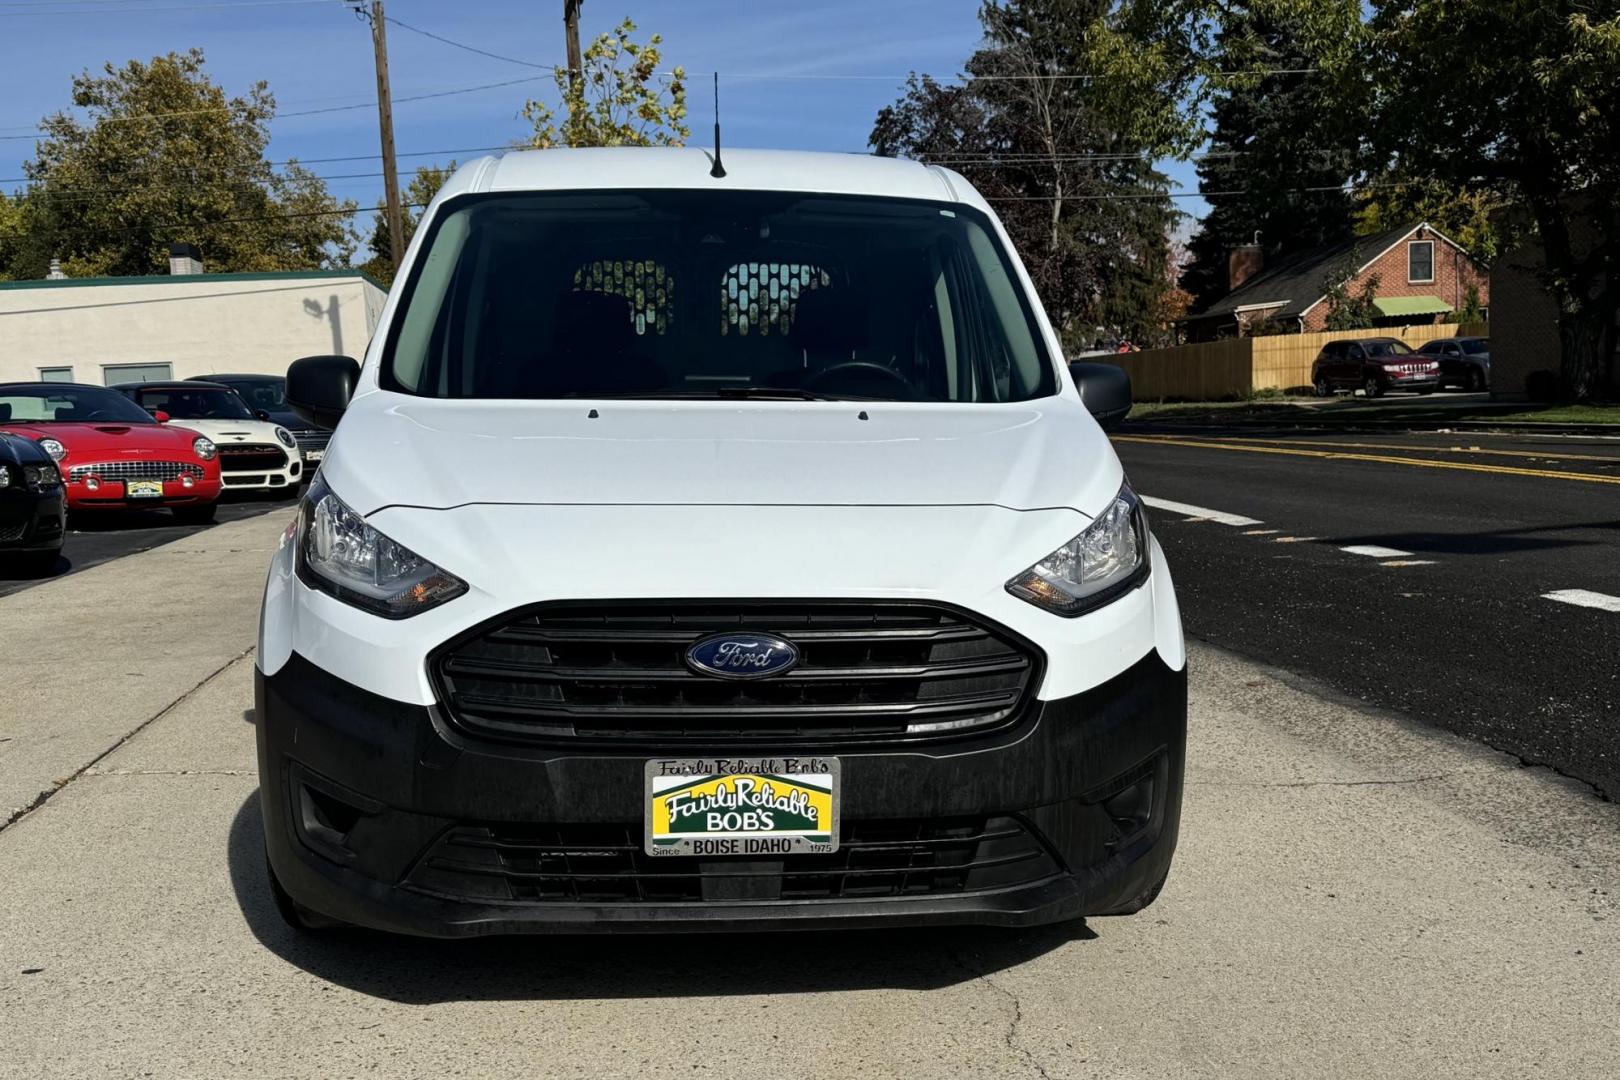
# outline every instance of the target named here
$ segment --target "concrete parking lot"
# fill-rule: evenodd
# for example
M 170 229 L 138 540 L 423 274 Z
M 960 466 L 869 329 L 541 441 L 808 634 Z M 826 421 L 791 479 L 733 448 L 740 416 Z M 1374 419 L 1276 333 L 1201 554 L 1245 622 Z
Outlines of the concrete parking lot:
M 680 938 L 635 937 L 438 943 L 363 934 L 300 938 L 280 924 L 264 885 L 251 718 L 252 653 L 260 578 L 290 511 L 241 520 L 0 598 L 0 822 L 0 1076 L 605 1076 L 1612 1077 L 1620 1068 L 1612 1027 L 1620 1007 L 1620 810 L 1580 784 L 1200 643 L 1193 644 L 1190 768 L 1182 846 L 1164 896 L 1140 916 L 1028 932 L 948 931 Z

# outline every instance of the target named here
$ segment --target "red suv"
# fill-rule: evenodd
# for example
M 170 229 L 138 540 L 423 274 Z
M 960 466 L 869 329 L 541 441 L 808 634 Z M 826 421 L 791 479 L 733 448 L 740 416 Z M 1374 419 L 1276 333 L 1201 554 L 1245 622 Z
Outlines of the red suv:
M 1439 386 L 1440 366 L 1437 358 L 1419 355 L 1400 339 L 1388 336 L 1329 342 L 1324 346 L 1312 366 L 1311 378 L 1316 396 L 1329 397 L 1338 389 L 1362 389 L 1367 398 L 1375 398 L 1390 390 L 1408 390 L 1423 394 L 1433 393 Z
M 214 443 L 196 432 L 167 424 L 163 412 L 153 416 L 120 393 L 102 387 L 61 383 L 0 383 L 0 429 L 35 441 L 56 463 L 66 487 L 68 510 L 75 512 L 94 509 L 169 507 L 180 521 L 203 524 L 214 519 L 221 490 L 221 473 Z

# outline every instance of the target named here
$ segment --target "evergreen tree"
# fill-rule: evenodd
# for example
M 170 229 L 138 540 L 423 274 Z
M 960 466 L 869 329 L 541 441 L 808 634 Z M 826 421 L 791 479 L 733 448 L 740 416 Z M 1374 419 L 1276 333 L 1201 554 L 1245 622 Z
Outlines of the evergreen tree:
M 1178 214 L 1162 193 L 1167 179 L 1153 168 L 1148 142 L 1122 120 L 1098 73 L 1088 34 L 1113 6 L 1106 0 L 991 0 L 980 9 L 986 41 L 964 66 L 968 82 L 948 85 L 913 76 L 902 99 L 880 111 L 869 141 L 876 152 L 942 164 L 963 173 L 996 207 L 1056 325 L 1069 344 L 1089 343 L 1098 328 L 1140 340 L 1160 336 L 1170 283 L 1164 272 L 1169 232 Z
M 1181 280 L 1199 309 L 1227 294 L 1229 252 L 1235 247 L 1252 243 L 1257 232 L 1267 262 L 1347 238 L 1354 233 L 1353 201 L 1343 188 L 1358 172 L 1361 94 L 1333 72 L 1323 70 L 1299 24 L 1304 14 L 1270 5 L 1247 4 L 1228 7 L 1217 40 L 1214 65 L 1228 71 L 1308 72 L 1296 74 L 1269 74 L 1236 80 L 1216 92 L 1211 107 L 1212 132 L 1208 148 L 1197 169 L 1201 189 L 1212 207 L 1189 244 L 1192 259 Z M 1321 6 L 1344 6 L 1345 0 L 1319 0 Z

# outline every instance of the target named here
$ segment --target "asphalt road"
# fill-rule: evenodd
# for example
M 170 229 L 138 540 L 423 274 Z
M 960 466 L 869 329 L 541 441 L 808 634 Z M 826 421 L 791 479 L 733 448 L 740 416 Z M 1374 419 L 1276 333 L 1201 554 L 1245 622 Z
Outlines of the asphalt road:
M 252 654 L 260 578 L 281 533 L 277 514 L 237 522 L 0 599 L 0 874 L 0 1077 L 703 1077 L 1354 1078 L 1611 1078 L 1620 1073 L 1613 1023 L 1620 1007 L 1620 810 L 1581 786 L 1452 736 L 1344 701 L 1329 690 L 1199 643 L 1192 643 L 1188 782 L 1180 850 L 1164 894 L 1143 914 L 1022 932 L 971 930 L 431 942 L 366 934 L 299 936 L 278 921 L 264 882 L 252 721 Z M 43 640 L 95 658 L 93 677 L 83 677 Z M 143 589 L 166 604 L 129 603 Z
M 212 527 L 178 524 L 170 512 L 162 510 L 135 510 L 69 515 L 68 534 L 61 557 L 52 571 L 47 575 L 27 574 L 0 558 L 0 597 L 125 556 L 148 550 Z M 293 505 L 291 497 L 252 493 L 228 493 L 222 498 L 214 525 L 220 525 Z
M 1164 426 L 1117 433 L 1116 444 L 1137 491 L 1186 506 L 1149 512 L 1172 567 L 1189 635 L 1324 682 L 1356 698 L 1459 733 L 1620 795 L 1620 528 L 1620 441 L 1471 434 L 1359 435 L 1328 431 L 1180 430 Z

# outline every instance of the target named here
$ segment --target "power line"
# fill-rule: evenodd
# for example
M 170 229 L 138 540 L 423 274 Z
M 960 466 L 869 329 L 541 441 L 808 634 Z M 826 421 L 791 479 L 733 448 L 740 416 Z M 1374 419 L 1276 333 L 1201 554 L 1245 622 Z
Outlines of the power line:
M 541 64 L 496 53 L 457 41 L 409 24 L 392 16 L 385 16 L 385 21 L 407 31 L 423 36 L 464 51 L 501 61 L 551 73 L 555 73 L 559 69 L 552 65 Z
M 161 6 L 108 6 L 114 0 L 92 0 L 96 6 L 68 6 L 68 3 L 46 5 L 28 8 L 7 4 L 0 12 L 0 17 L 22 17 L 46 15 L 91 14 L 142 14 L 179 11 L 228 11 L 240 8 L 326 4 L 331 0 L 239 0 L 229 3 L 166 4 Z
M 106 230 L 101 235 L 126 235 L 139 232 L 169 231 L 174 232 L 218 227 L 224 225 L 265 223 L 321 217 L 343 217 L 372 212 L 381 212 L 388 209 L 383 205 L 312 211 L 302 211 L 265 215 L 191 222 L 165 222 L 144 224 L 126 228 Z M 0 233 L 0 237 L 18 237 L 28 235 L 21 231 Z M 414 209 L 424 207 L 428 204 L 406 203 L 401 208 Z
M 395 103 L 422 101 L 460 95 L 538 81 L 545 77 L 536 75 L 412 95 L 400 96 L 393 99 Z M 118 122 L 129 122 L 209 114 L 230 111 L 230 105 L 160 113 L 100 117 L 95 123 Z M 302 110 L 278 112 L 267 119 L 273 121 L 294 117 L 376 108 L 376 100 L 359 103 Z M 32 133 L 20 135 L 0 135 L 0 140 L 10 141 L 36 139 L 50 134 L 44 129 L 35 129 Z

